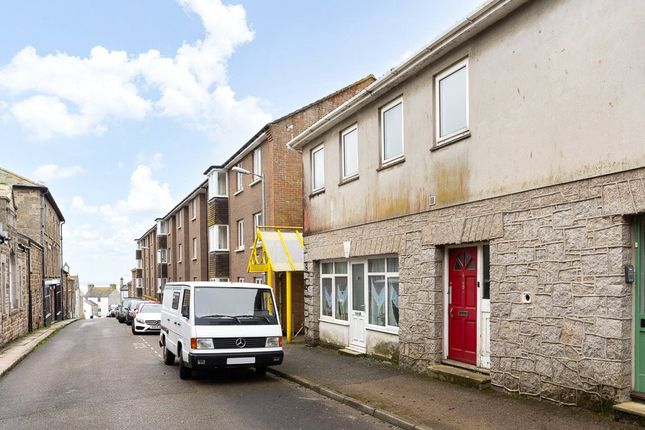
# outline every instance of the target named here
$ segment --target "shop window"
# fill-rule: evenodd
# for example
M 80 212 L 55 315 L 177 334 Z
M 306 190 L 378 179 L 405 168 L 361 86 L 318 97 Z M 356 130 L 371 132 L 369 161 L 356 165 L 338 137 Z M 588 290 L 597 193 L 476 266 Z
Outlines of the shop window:
M 399 287 L 398 258 L 394 257 L 387 258 L 369 259 L 368 264 L 369 306 L 369 324 L 384 327 L 399 327 Z
M 348 263 L 344 261 L 342 262 L 327 262 L 321 264 L 321 316 L 343 321 L 348 321 L 348 295 L 349 291 L 348 276 Z

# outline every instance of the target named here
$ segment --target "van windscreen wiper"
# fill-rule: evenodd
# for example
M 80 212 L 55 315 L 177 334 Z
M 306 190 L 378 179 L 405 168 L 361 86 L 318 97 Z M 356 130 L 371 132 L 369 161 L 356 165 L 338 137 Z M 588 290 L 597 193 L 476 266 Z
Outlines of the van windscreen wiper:
M 200 316 L 197 318 L 218 318 L 237 319 L 235 316 L 220 314 L 213 314 L 209 315 Z
M 239 320 L 239 318 L 258 319 L 263 319 L 268 323 L 270 324 L 271 323 L 269 319 L 265 316 L 259 315 L 237 315 L 233 317 Z

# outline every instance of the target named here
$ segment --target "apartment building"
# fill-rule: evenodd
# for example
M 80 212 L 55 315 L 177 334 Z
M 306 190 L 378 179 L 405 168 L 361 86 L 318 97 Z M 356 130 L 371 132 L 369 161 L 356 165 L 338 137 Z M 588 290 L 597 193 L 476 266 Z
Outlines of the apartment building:
M 266 283 L 265 273 L 248 273 L 250 254 L 258 226 L 277 226 L 302 228 L 303 210 L 302 181 L 302 169 L 300 157 L 286 146 L 287 142 L 307 127 L 352 97 L 374 81 L 374 77 L 370 75 L 314 102 L 265 125 L 220 166 L 211 166 L 205 173 L 209 178 L 209 223 L 210 279 L 229 279 L 235 282 L 247 282 Z M 294 273 L 292 294 L 294 326 L 297 330 L 304 323 L 304 293 L 302 273 Z M 276 273 L 273 283 L 283 318 L 286 312 L 286 273 Z
M 562 0 L 519 1 L 493 0 L 376 82 L 288 143 L 302 154 L 305 196 L 306 340 L 386 357 L 420 373 L 437 373 L 438 363 L 489 374 L 493 385 L 509 391 L 558 402 L 598 408 L 645 391 L 644 283 L 645 255 L 640 244 L 645 240 L 645 155 L 642 142 L 645 126 L 639 118 L 644 99 L 642 78 L 645 2 L 595 0 L 584 3 Z
M 134 272 L 134 285 L 132 297 L 137 297 L 150 299 L 154 299 L 158 298 L 160 285 L 157 262 L 157 224 L 155 224 L 140 237 L 136 240 L 137 248 L 135 251 L 136 265 Z
M 159 299 L 166 282 L 175 281 L 200 281 L 207 280 L 208 261 L 207 240 L 207 204 L 206 200 L 207 182 L 204 181 L 164 216 L 157 219 L 155 224 L 139 238 L 136 239 L 137 247 L 135 254 L 137 265 L 132 271 L 134 283 L 133 289 L 130 293 L 137 297 L 144 297 L 154 299 Z

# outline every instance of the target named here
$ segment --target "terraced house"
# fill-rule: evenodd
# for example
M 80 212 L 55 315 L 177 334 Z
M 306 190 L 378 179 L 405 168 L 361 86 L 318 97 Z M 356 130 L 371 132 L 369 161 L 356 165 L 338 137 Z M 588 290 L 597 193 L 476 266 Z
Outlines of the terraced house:
M 593 0 L 584 3 L 562 0 L 493 0 L 376 82 L 295 137 L 288 145 L 302 153 L 305 192 L 306 334 L 309 343 L 323 343 L 398 360 L 400 366 L 422 372 L 437 372 L 440 364 L 489 374 L 493 385 L 515 392 L 564 403 L 595 407 L 645 393 L 645 253 L 645 167 L 642 72 L 645 67 L 645 51 L 640 47 L 645 31 L 645 2 Z

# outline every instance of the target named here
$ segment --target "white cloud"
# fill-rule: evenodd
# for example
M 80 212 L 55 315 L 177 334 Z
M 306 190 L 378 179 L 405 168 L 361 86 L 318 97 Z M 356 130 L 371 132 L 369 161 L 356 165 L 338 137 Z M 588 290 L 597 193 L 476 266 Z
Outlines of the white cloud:
M 111 121 L 122 119 L 142 120 L 152 115 L 172 118 L 186 125 L 203 131 L 216 139 L 242 138 L 251 131 L 270 120 L 270 116 L 262 110 L 257 99 L 252 97 L 238 99 L 227 81 L 228 61 L 240 44 L 247 43 L 253 39 L 253 32 L 248 28 L 244 7 L 237 5 L 223 5 L 220 0 L 177 0 L 184 9 L 199 16 L 205 31 L 203 39 L 180 46 L 174 57 L 164 57 L 155 48 L 134 56 L 125 51 L 110 51 L 101 46 L 94 47 L 87 57 L 74 56 L 61 52 L 40 56 L 34 47 L 26 46 L 5 66 L 0 68 L 0 89 L 6 90 L 12 97 L 9 110 L 14 118 L 38 139 L 47 139 L 56 135 L 75 136 L 91 133 L 100 134 L 106 131 Z M 140 93 L 144 86 L 158 91 L 159 97 L 155 99 L 145 97 Z
M 60 179 L 69 178 L 86 171 L 83 168 L 77 165 L 71 166 L 60 166 L 56 164 L 45 164 L 36 168 L 33 175 L 37 180 L 47 182 Z
M 129 223 L 129 216 L 134 214 L 149 213 L 154 217 L 164 214 L 175 205 L 175 201 L 171 196 L 169 184 L 160 182 L 152 177 L 152 167 L 144 165 L 138 165 L 132 174 L 130 180 L 130 186 L 127 199 L 119 200 L 114 205 L 108 204 L 99 206 L 99 211 L 106 221 L 115 226 L 123 225 Z
M 74 196 L 72 199 L 72 204 L 71 206 L 73 211 L 77 213 L 95 213 L 99 210 L 97 206 L 89 206 L 85 204 L 84 199 L 80 196 Z

